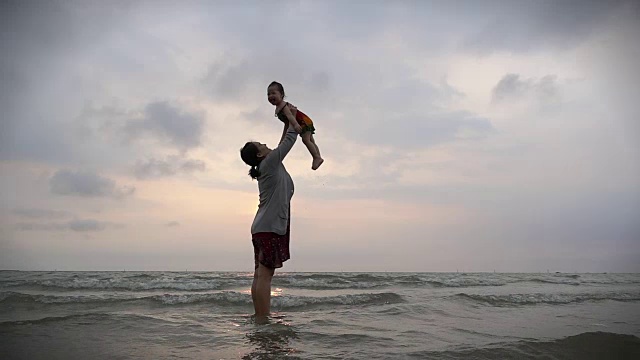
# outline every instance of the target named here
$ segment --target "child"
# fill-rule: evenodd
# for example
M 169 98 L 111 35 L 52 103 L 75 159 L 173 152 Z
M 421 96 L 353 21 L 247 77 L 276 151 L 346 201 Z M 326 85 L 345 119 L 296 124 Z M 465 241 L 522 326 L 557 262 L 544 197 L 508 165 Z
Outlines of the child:
M 312 120 L 305 114 L 292 105 L 284 101 L 285 93 L 282 84 L 274 81 L 268 87 L 267 91 L 268 101 L 275 106 L 275 116 L 284 123 L 284 128 L 282 137 L 280 143 L 284 139 L 289 126 L 293 126 L 296 131 L 301 134 L 302 140 L 309 151 L 313 158 L 312 165 L 313 170 L 317 170 L 324 161 L 321 156 L 319 149 L 315 142 L 313 135 L 315 131 Z

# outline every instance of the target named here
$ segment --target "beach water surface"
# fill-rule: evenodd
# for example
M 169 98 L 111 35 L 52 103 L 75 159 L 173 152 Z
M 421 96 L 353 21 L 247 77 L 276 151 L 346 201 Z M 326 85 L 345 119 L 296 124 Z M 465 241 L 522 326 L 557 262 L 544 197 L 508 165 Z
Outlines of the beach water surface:
M 138 358 L 171 359 L 565 359 L 640 359 L 640 274 L 472 273 L 297 273 L 277 272 L 273 281 L 272 304 L 273 315 L 265 325 L 257 325 L 251 316 L 253 309 L 249 290 L 253 274 L 241 272 L 40 272 L 0 271 L 0 359 L 123 359 Z

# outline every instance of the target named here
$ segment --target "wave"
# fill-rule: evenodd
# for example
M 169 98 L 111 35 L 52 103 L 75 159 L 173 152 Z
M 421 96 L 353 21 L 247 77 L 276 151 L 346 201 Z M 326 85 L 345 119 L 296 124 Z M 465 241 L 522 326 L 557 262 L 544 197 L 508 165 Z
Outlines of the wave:
M 528 283 L 570 285 L 587 285 L 640 284 L 640 277 L 636 274 L 511 274 L 489 273 L 305 273 L 279 273 L 273 280 L 273 286 L 315 290 L 348 289 L 371 289 L 404 287 L 417 288 L 423 287 L 434 288 L 494 287 L 518 283 Z M 243 273 L 137 272 L 49 273 L 28 272 L 24 274 L 18 273 L 0 279 L 0 289 L 39 289 L 59 291 L 78 290 L 153 291 L 158 290 L 185 291 L 232 290 L 237 288 L 250 286 L 253 279 L 253 273 Z
M 586 332 L 580 334 L 550 341 L 534 341 L 526 340 L 509 343 L 503 343 L 491 344 L 482 348 L 468 348 L 456 350 L 438 351 L 425 351 L 407 354 L 409 358 L 450 359 L 475 359 L 479 360 L 508 359 L 528 359 L 535 360 L 543 358 L 580 359 L 640 359 L 640 340 L 637 336 L 604 332 Z
M 332 289 L 369 289 L 392 286 L 401 282 L 406 277 L 391 277 L 382 273 L 378 274 L 372 273 L 285 273 L 279 276 L 273 278 L 273 282 L 274 286 L 317 290 Z M 412 283 L 416 283 L 416 280 L 405 280 L 405 282 Z
M 274 278 L 274 283 L 284 286 L 325 289 L 392 287 L 397 286 L 447 288 L 495 286 L 502 286 L 510 284 L 531 282 L 538 283 L 568 285 L 597 284 L 640 284 L 640 277 L 636 274 L 548 274 L 526 273 L 521 274 L 501 273 L 285 273 Z
M 150 316 L 137 314 L 122 314 L 100 313 L 85 313 L 81 314 L 74 314 L 59 316 L 50 316 L 38 319 L 24 320 L 8 321 L 0 322 L 0 326 L 8 326 L 33 325 L 53 323 L 69 321 L 81 321 L 86 324 L 108 321 L 120 321 L 124 322 L 131 321 L 139 322 L 141 321 L 157 323 L 174 323 L 170 321 Z
M 355 294 L 324 297 L 289 296 L 272 297 L 272 303 L 274 307 L 278 308 L 288 309 L 301 308 L 310 306 L 329 305 L 336 305 L 340 306 L 345 305 L 350 306 L 357 305 L 361 306 L 370 305 L 381 305 L 399 303 L 404 302 L 402 296 L 392 292 L 385 293 L 365 294 Z
M 455 297 L 473 301 L 477 303 L 486 304 L 493 306 L 513 306 L 526 305 L 549 304 L 555 305 L 585 302 L 592 301 L 603 301 L 608 300 L 628 302 L 633 301 L 640 301 L 640 293 L 606 293 L 584 294 L 545 294 L 541 293 L 525 294 L 491 295 L 485 295 L 458 293 Z
M 576 278 L 570 278 L 566 279 L 562 278 L 558 279 L 550 278 L 531 278 L 526 280 L 518 281 L 519 282 L 529 282 L 547 284 L 552 284 L 571 285 L 578 286 L 582 284 L 580 281 L 571 280 Z
M 149 302 L 161 305 L 174 305 L 187 304 L 210 303 L 220 305 L 243 305 L 251 303 L 250 295 L 231 291 L 229 292 L 198 294 L 168 294 L 147 296 L 125 295 L 119 294 L 97 295 L 52 295 L 26 294 L 14 292 L 10 292 L 0 293 L 0 303 L 21 304 L 31 304 L 35 303 L 49 305 L 74 304 L 108 305 L 113 304 L 123 304 L 135 302 Z
M 503 286 L 508 283 L 502 280 L 492 279 L 463 278 L 451 278 L 453 279 L 437 280 L 425 280 L 426 283 L 431 285 L 435 287 L 450 287 L 454 288 L 463 287 L 471 287 L 494 286 Z
M 253 279 L 252 275 L 229 277 L 216 277 L 199 275 L 170 277 L 147 274 L 139 274 L 123 277 L 118 273 L 115 277 L 104 277 L 99 278 L 86 276 L 82 277 L 75 275 L 64 278 L 48 279 L 31 279 L 4 281 L 0 282 L 1 287 L 8 289 L 16 289 L 29 288 L 55 290 L 101 290 L 134 291 L 169 290 L 190 291 L 222 290 L 250 286 Z M 387 287 L 461 287 L 484 286 L 499 286 L 507 284 L 503 281 L 483 278 L 425 276 L 413 275 L 389 276 L 382 274 L 285 274 L 274 277 L 273 286 L 317 290 L 346 289 L 371 289 Z
M 0 292 L 0 304 L 40 304 L 49 305 L 72 304 L 111 305 L 141 302 L 148 302 L 158 305 L 179 305 L 208 304 L 220 306 L 245 306 L 253 303 L 249 294 L 231 291 L 197 294 L 168 294 L 148 296 L 116 295 L 92 295 L 70 296 L 38 295 L 9 292 Z M 272 297 L 272 304 L 273 308 L 290 309 L 324 306 L 353 306 L 382 305 L 403 302 L 402 297 L 395 293 L 369 293 L 367 294 L 356 294 L 321 297 L 317 297 L 286 295 Z
M 106 290 L 129 291 L 166 290 L 193 291 L 220 290 L 251 285 L 252 279 L 247 278 L 243 279 L 231 279 L 203 278 L 201 277 L 193 279 L 189 278 L 178 278 L 174 279 L 162 278 L 155 278 L 151 275 L 145 274 L 141 274 L 125 278 L 110 278 L 106 279 L 86 278 L 75 278 L 47 280 L 36 280 L 7 282 L 1 285 L 7 288 L 37 288 L 57 290 Z
M 274 285 L 285 287 L 312 289 L 320 290 L 325 289 L 366 289 L 388 287 L 430 287 L 434 288 L 453 287 L 496 286 L 501 286 L 506 284 L 506 282 L 498 279 L 486 278 L 475 276 L 468 276 L 452 274 L 424 275 L 426 274 L 388 274 L 384 273 L 376 274 L 367 273 L 359 274 L 335 273 L 337 274 L 295 274 L 274 278 Z

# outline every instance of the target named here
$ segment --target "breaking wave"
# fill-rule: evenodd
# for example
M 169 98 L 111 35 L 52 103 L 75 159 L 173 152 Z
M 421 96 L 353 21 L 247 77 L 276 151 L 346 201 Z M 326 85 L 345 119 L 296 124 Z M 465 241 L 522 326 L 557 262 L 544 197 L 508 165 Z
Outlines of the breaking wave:
M 229 291 L 215 293 L 187 294 L 167 294 L 147 296 L 119 295 L 66 295 L 62 296 L 25 294 L 14 292 L 0 292 L 0 303 L 7 304 L 25 304 L 34 303 L 50 305 L 69 304 L 113 305 L 137 302 L 149 302 L 159 305 L 177 305 L 208 304 L 220 306 L 243 306 L 252 304 L 251 296 L 245 293 Z M 344 295 L 320 297 L 285 295 L 272 297 L 272 304 L 273 308 L 289 309 L 324 306 L 350 306 L 357 305 L 362 306 L 398 303 L 404 301 L 400 295 L 388 292 L 384 293 L 350 294 Z
M 545 294 L 541 293 L 525 294 L 491 295 L 483 295 L 460 293 L 454 296 L 460 298 L 482 304 L 494 306 L 513 306 L 526 305 L 549 304 L 567 304 L 594 301 L 603 301 L 608 300 L 629 302 L 630 301 L 640 301 L 640 293 L 612 293 L 590 294 Z

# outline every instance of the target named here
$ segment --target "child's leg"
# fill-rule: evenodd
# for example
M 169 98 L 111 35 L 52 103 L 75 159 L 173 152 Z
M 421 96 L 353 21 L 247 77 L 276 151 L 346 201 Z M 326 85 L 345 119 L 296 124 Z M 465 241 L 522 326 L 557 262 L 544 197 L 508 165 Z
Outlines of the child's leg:
M 319 157 L 321 157 L 319 148 L 315 142 L 315 138 L 314 140 L 313 134 L 310 134 L 310 141 L 312 142 L 316 149 L 316 153 L 317 153 Z
M 302 140 L 303 142 L 314 159 L 316 158 L 320 158 L 320 155 L 317 147 L 313 141 L 312 139 L 312 135 L 311 133 L 307 131 L 302 134 Z
M 320 157 L 319 149 L 315 143 L 312 136 L 311 132 L 306 132 L 302 134 L 303 142 L 312 156 L 313 158 L 312 169 L 315 170 L 322 164 L 324 160 Z

